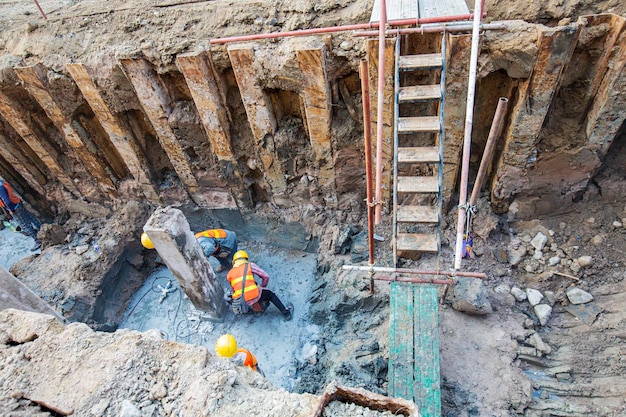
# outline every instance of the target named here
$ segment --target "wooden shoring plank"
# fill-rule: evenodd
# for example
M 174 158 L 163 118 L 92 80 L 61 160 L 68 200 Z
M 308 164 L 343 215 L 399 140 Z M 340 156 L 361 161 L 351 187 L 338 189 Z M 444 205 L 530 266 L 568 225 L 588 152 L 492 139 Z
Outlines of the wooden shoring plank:
M 26 158 L 14 144 L 10 142 L 6 136 L 0 131 L 0 154 L 11 166 L 17 172 L 26 180 L 31 188 L 32 188 L 42 196 L 46 195 L 44 187 L 47 181 L 44 175 L 32 164 Z
M 69 191 L 77 197 L 81 196 L 80 192 L 59 164 L 57 160 L 58 156 L 51 147 L 47 146 L 44 140 L 37 135 L 29 123 L 27 113 L 17 101 L 12 99 L 0 91 L 0 113 L 13 128 L 23 139 L 38 157 L 46 166 L 54 177 Z
M 102 127 L 108 135 L 111 142 L 115 147 L 121 158 L 131 174 L 140 184 L 145 196 L 152 201 L 159 202 L 159 198 L 158 193 L 154 185 L 151 181 L 147 163 L 144 157 L 136 145 L 135 139 L 130 131 L 126 126 L 111 110 L 104 100 L 99 90 L 84 64 L 76 63 L 74 64 L 67 64 L 66 68 L 82 93 L 84 98 L 90 106 L 95 115 Z
M 621 17 L 616 25 L 621 29 L 616 43 L 617 47 L 611 48 L 613 53 L 608 57 L 606 62 L 607 68 L 593 97 L 586 121 L 586 132 L 589 143 L 598 148 L 601 156 L 605 156 L 616 137 L 625 119 L 624 112 L 626 105 L 626 42 L 625 18 Z
M 275 146 L 274 137 L 277 127 L 270 97 L 263 89 L 256 75 L 256 71 L 254 67 L 255 54 L 252 46 L 247 44 L 233 44 L 228 47 L 229 56 L 250 126 L 256 143 L 256 149 L 264 169 L 267 182 L 272 190 L 279 193 L 285 191 L 286 185 L 282 164 Z
M 116 194 L 117 190 L 104 166 L 89 150 L 70 119 L 64 115 L 60 107 L 46 87 L 47 78 L 40 63 L 34 66 L 22 67 L 14 68 L 17 75 L 24 83 L 24 87 L 39 104 L 47 115 L 63 136 L 65 140 L 81 161 L 85 166 L 87 170 L 96 180 L 99 186 L 104 192 Z
M 393 140 L 394 118 L 394 92 L 395 38 L 393 39 L 386 39 L 384 55 L 385 77 L 384 96 L 383 100 L 384 106 L 383 114 L 382 163 L 383 172 L 382 175 L 382 199 L 385 204 L 390 201 L 393 179 L 393 163 L 394 157 Z M 370 102 L 372 148 L 373 160 L 373 169 L 376 169 L 376 156 L 378 101 L 378 39 L 371 39 L 367 41 L 366 48 L 367 58 L 369 62 Z
M 414 329 L 413 320 L 413 292 L 409 284 L 392 282 L 390 286 L 390 331 L 388 377 L 388 390 L 390 396 L 413 400 L 414 393 L 413 367 L 414 369 L 413 334 Z
M 126 76 L 132 84 L 138 99 L 148 119 L 155 130 L 158 140 L 168 157 L 181 181 L 194 201 L 199 204 L 203 199 L 198 197 L 199 186 L 192 169 L 189 159 L 168 122 L 168 117 L 170 104 L 167 100 L 168 96 L 165 87 L 147 61 L 143 59 L 121 59 L 120 65 Z
M 414 299 L 414 347 L 415 358 L 414 377 L 415 383 L 414 400 L 420 408 L 421 416 L 426 417 L 439 417 L 441 413 L 441 405 L 440 360 L 438 326 L 438 299 L 436 286 L 427 284 L 413 285 Z
M 331 122 L 332 114 L 330 97 L 331 93 L 326 71 L 325 48 L 323 47 L 312 49 L 300 49 L 295 52 L 303 75 L 304 85 L 302 92 L 310 141 L 319 173 L 320 185 L 334 188 L 333 152 L 331 138 Z
M 530 78 L 520 85 L 517 103 L 511 111 L 510 123 L 504 137 L 504 148 L 496 170 L 496 177 L 493 183 L 491 193 L 493 202 L 502 205 L 528 183 L 527 171 L 533 164 L 537 147 L 537 140 L 541 131 L 544 121 L 554 97 L 559 88 L 564 70 L 571 58 L 578 40 L 581 28 L 579 24 L 562 27 L 542 29 L 539 34 L 537 58 Z

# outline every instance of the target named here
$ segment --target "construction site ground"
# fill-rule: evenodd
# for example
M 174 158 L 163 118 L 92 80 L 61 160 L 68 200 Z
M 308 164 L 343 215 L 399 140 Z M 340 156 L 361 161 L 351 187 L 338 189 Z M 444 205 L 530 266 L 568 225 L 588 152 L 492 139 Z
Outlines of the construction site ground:
M 0 263 L 45 300 L 74 314 L 65 326 L 48 316 L 10 310 L 0 311 L 0 416 L 230 416 L 234 415 L 311 416 L 319 404 L 319 396 L 332 381 L 386 395 L 389 318 L 389 284 L 377 281 L 372 295 L 368 274 L 343 271 L 343 264 L 367 264 L 366 214 L 358 194 L 339 209 L 284 212 L 271 204 L 260 204 L 243 224 L 237 215 L 185 210 L 192 228 L 225 227 L 237 231 L 252 260 L 271 273 L 270 287 L 285 302 L 295 303 L 295 319 L 285 323 L 273 306 L 262 316 L 236 317 L 230 312 L 223 323 L 214 323 L 193 310 L 178 288 L 160 302 L 158 288 L 172 278 L 155 256 L 139 247 L 137 232 L 152 208 L 141 202 L 121 204 L 106 217 L 74 215 L 64 223 L 67 239 L 31 254 L 32 240 L 7 229 L 0 231 Z M 506 214 L 494 214 L 486 195 L 481 198 L 474 222 L 474 258 L 463 260 L 463 270 L 487 273 L 485 286 L 492 312 L 472 315 L 453 308 L 454 290 L 447 293 L 439 308 L 440 326 L 442 415 L 447 417 L 508 416 L 595 416 L 618 417 L 626 415 L 626 179 L 626 135 L 623 128 L 602 168 L 569 208 L 557 214 L 520 219 L 513 204 Z M 31 1 L 1 0 L 0 46 L 22 56 L 40 56 L 49 68 L 62 67 L 72 57 L 101 60 L 105 50 L 111 57 L 141 52 L 158 60 L 186 49 L 186 38 L 150 27 L 187 26 L 197 32 L 221 30 L 223 36 L 237 35 L 253 24 L 259 33 L 267 31 L 274 16 L 265 16 L 265 1 L 233 1 L 223 10 L 209 2 L 180 2 L 39 0 L 51 23 L 45 23 Z M 551 1 L 486 1 L 486 9 L 492 20 L 517 19 L 554 25 L 564 17 L 603 12 L 626 15 L 626 3 L 619 0 Z M 340 8 L 335 1 L 306 2 L 282 0 L 284 31 L 308 21 L 311 27 L 325 27 L 325 14 L 338 13 L 367 22 L 373 1 L 349 2 Z M 256 355 L 267 378 L 215 356 L 212 345 L 217 337 L 227 330 Z M 453 265 L 456 213 L 454 209 L 445 215 L 441 258 L 426 256 L 416 261 L 403 261 L 402 266 L 422 269 L 449 268 Z M 88 277 L 103 274 L 113 254 L 128 253 L 133 266 L 117 271 L 121 279 L 105 289 Z M 376 265 L 392 266 L 391 223 L 386 216 L 375 232 L 384 239 L 376 241 Z M 538 290 L 552 310 L 543 324 L 528 300 L 528 290 Z M 390 415 L 350 406 L 333 408 L 332 416 Z M 594 299 L 575 309 L 565 292 L 578 287 Z M 55 37 L 54 25 L 61 23 L 81 36 Z M 211 6 L 212 19 L 198 19 L 197 3 Z M 14 56 L 0 56 L 4 66 L 19 65 Z M 81 316 L 99 316 L 99 322 L 81 323 Z M 538 250 L 534 240 L 540 234 L 547 239 Z

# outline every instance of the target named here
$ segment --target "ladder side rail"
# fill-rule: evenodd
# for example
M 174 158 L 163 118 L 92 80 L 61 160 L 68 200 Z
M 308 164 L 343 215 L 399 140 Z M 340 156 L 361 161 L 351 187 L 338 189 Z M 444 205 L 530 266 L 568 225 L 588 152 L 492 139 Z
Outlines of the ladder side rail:
M 397 217 L 398 193 L 397 189 L 398 177 L 398 157 L 399 141 L 398 134 L 399 106 L 400 76 L 399 69 L 400 45 L 402 34 L 396 37 L 395 53 L 394 96 L 394 148 L 393 152 L 394 156 L 393 179 L 393 240 L 392 240 L 394 268 L 397 267 Z
M 443 183 L 444 161 L 444 150 L 445 128 L 444 124 L 445 116 L 445 98 L 446 76 L 447 63 L 446 56 L 447 52 L 446 33 L 445 28 L 442 37 L 442 46 L 441 50 L 442 56 L 442 64 L 440 80 L 441 89 L 440 108 L 440 123 L 439 142 L 438 146 L 439 150 L 438 181 L 439 185 L 438 202 L 438 212 L 439 218 L 437 227 L 438 241 L 438 258 L 441 258 L 441 237 L 442 233 L 441 229 L 443 212 Z

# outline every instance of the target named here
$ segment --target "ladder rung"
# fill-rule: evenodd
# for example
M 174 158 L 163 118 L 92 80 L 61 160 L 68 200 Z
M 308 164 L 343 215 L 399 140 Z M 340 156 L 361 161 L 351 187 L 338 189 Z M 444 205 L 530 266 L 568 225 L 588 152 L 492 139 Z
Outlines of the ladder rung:
M 397 191 L 404 193 L 439 193 L 439 187 L 438 178 L 434 176 L 418 176 L 416 177 L 398 177 Z
M 441 86 L 437 84 L 435 85 L 418 85 L 414 86 L 400 87 L 398 97 L 398 102 L 403 103 L 419 102 L 439 100 L 441 97 Z
M 398 133 L 417 133 L 421 132 L 430 133 L 438 133 L 440 130 L 440 124 L 438 116 L 421 116 L 419 117 L 404 117 L 398 118 Z
M 435 53 L 433 54 L 407 55 L 399 57 L 399 68 L 401 71 L 414 70 L 418 70 L 440 68 L 442 67 L 442 55 L 439 53 Z
M 438 208 L 434 206 L 399 206 L 397 210 L 397 222 L 410 223 L 439 223 L 439 215 Z
M 439 149 L 436 147 L 402 147 L 398 149 L 398 163 L 437 163 L 440 161 L 439 154 Z
M 409 252 L 407 251 L 420 252 L 429 252 L 434 253 L 438 252 L 438 237 L 434 234 L 398 234 L 396 242 L 397 246 L 396 247 L 398 251 L 402 251 Z

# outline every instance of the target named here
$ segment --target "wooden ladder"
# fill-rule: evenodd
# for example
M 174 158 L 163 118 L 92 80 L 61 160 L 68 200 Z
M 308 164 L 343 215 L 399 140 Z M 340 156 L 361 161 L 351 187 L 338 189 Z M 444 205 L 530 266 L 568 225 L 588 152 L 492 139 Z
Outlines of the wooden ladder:
M 412 258 L 421 253 L 440 253 L 443 167 L 443 122 L 445 71 L 445 35 L 442 39 L 441 52 L 415 55 L 400 55 L 402 35 L 396 40 L 395 64 L 394 169 L 393 212 L 393 240 L 394 266 L 397 266 L 398 257 Z M 419 79 L 428 79 L 427 83 L 420 83 Z

